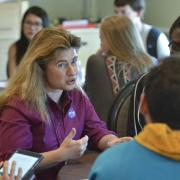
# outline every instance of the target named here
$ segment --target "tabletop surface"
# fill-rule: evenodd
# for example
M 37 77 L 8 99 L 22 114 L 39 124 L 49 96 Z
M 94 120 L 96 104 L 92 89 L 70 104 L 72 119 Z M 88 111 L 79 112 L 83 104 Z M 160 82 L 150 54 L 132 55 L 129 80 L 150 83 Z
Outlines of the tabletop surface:
M 84 180 L 88 178 L 88 175 L 90 170 L 93 163 L 97 157 L 99 153 L 94 151 L 89 151 L 91 152 L 86 152 L 82 157 L 76 160 L 74 160 L 68 161 L 67 165 L 64 166 L 60 171 L 58 175 L 58 180 Z

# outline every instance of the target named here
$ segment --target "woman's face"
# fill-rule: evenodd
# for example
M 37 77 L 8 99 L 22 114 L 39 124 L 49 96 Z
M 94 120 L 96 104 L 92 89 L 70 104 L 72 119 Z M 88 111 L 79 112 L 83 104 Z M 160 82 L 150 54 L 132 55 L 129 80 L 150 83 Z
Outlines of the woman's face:
M 102 52 L 106 54 L 109 50 L 108 44 L 106 39 L 102 31 L 100 29 L 100 36 L 101 48 Z
M 39 17 L 33 14 L 28 14 L 25 19 L 23 25 L 23 30 L 25 37 L 29 40 L 31 40 L 34 36 L 37 33 L 43 28 L 42 23 L 42 19 Z
M 180 28 L 176 28 L 173 32 L 172 34 L 171 41 L 169 45 L 171 54 L 180 54 Z
M 71 90 L 75 87 L 77 74 L 77 61 L 78 59 L 76 50 L 73 48 L 69 48 L 71 49 L 59 50 L 55 53 L 55 58 L 48 63 L 46 69 L 45 68 L 45 73 L 48 89 L 57 90 L 67 90 L 67 91 Z

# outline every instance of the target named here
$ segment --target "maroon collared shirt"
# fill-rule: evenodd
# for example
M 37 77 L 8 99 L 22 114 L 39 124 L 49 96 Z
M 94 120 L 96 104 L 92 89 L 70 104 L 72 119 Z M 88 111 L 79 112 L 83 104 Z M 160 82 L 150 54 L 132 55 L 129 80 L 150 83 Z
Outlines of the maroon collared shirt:
M 76 128 L 76 134 L 74 138 L 76 140 L 86 135 L 89 137 L 89 143 L 93 148 L 97 148 L 99 140 L 105 135 L 110 134 L 115 134 L 107 129 L 105 123 L 99 119 L 93 107 L 87 97 L 83 95 L 80 91 L 74 90 L 73 91 L 65 92 L 62 94 L 59 105 L 57 104 L 48 97 L 47 100 L 47 105 L 50 116 L 49 120 L 43 120 L 38 112 L 29 107 L 25 102 L 17 98 L 15 98 L 2 108 L 0 112 L 0 160 L 6 160 L 15 150 L 19 148 L 28 150 L 40 153 L 50 151 L 58 148 L 72 128 Z M 37 174 L 37 178 L 40 179 L 55 180 L 58 171 L 62 165 L 62 162 L 58 166 L 54 166 L 41 172 Z

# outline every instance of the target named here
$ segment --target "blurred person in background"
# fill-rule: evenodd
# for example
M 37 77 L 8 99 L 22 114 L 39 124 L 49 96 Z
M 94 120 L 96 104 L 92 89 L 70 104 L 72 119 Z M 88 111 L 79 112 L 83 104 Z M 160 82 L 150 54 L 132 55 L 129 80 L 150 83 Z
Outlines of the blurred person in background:
M 109 111 L 113 103 L 116 96 L 125 85 L 129 82 L 138 78 L 142 73 L 147 72 L 149 68 L 155 63 L 156 64 L 158 62 L 154 62 L 154 58 L 152 59 L 146 52 L 140 35 L 138 31 L 135 26 L 129 18 L 125 16 L 111 16 L 104 19 L 101 24 L 100 27 L 101 54 L 97 54 L 90 56 L 87 62 L 86 71 L 86 78 L 84 88 L 90 100 L 94 106 L 97 113 L 101 119 L 107 122 L 108 118 Z
M 114 0 L 114 12 L 117 13 L 115 14 L 120 16 L 124 15 L 130 18 L 133 22 L 139 31 L 143 40 L 144 45 L 148 53 L 152 56 L 158 59 L 160 59 L 164 57 L 169 56 L 170 52 L 169 51 L 168 45 L 169 43 L 167 38 L 165 34 L 163 33 L 158 29 L 150 25 L 143 22 L 142 20 L 144 15 L 146 2 L 144 1 L 146 0 Z
M 44 27 L 48 27 L 49 25 L 49 21 L 48 16 L 45 10 L 40 7 L 36 6 L 32 6 L 26 11 L 22 19 L 20 39 L 13 43 L 10 47 L 8 53 L 7 72 L 7 76 L 10 77 L 13 75 L 22 58 L 26 51 L 31 40 L 37 32 L 38 32 Z

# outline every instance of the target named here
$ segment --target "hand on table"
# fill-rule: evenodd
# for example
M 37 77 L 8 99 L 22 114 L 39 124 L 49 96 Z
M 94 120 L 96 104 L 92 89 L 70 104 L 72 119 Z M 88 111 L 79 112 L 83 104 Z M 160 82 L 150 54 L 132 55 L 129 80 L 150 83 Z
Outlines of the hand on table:
M 129 141 L 133 140 L 133 138 L 131 137 L 124 137 L 120 138 L 116 138 L 111 141 L 108 142 L 108 146 L 110 147 L 116 144 L 117 144 Z

